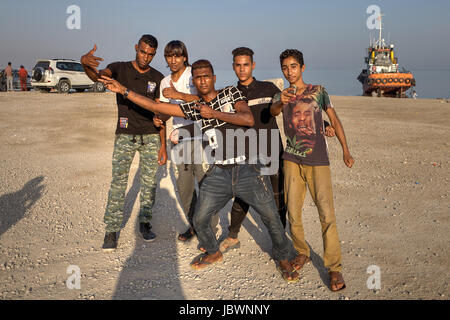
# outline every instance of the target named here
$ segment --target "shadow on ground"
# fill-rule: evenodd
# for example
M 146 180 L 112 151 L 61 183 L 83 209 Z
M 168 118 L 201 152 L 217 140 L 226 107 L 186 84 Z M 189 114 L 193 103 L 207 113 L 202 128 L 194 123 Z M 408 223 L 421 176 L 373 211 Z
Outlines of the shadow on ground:
M 112 299 L 129 299 L 140 300 L 144 299 L 155 300 L 176 300 L 185 299 L 179 279 L 179 262 L 177 256 L 175 223 L 179 218 L 176 200 L 170 195 L 168 190 L 158 187 L 152 219 L 152 230 L 157 236 L 153 242 L 144 242 L 140 233 L 138 219 L 134 228 L 134 235 L 135 249 L 123 266 Z M 133 207 L 140 189 L 139 172 L 136 173 L 133 184 L 126 197 L 124 215 L 124 224 L 130 219 Z M 161 166 L 157 173 L 157 181 L 161 181 L 167 174 L 166 166 Z
M 42 196 L 45 185 L 41 184 L 44 180 L 44 176 L 38 176 L 25 184 L 21 190 L 0 196 L 0 236 L 24 217 L 26 213 Z

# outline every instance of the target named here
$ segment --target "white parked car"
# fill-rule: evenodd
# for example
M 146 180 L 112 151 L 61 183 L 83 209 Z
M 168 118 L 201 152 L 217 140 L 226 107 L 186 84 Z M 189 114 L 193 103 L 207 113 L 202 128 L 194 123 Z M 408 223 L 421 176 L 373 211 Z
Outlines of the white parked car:
M 61 93 L 68 93 L 73 88 L 78 92 L 82 92 L 87 89 L 91 89 L 96 92 L 104 92 L 105 88 L 103 84 L 99 82 L 94 82 L 86 75 L 82 66 L 79 62 L 69 59 L 38 59 L 31 73 L 32 75 L 31 85 L 35 89 L 48 92 L 52 89 L 56 89 Z

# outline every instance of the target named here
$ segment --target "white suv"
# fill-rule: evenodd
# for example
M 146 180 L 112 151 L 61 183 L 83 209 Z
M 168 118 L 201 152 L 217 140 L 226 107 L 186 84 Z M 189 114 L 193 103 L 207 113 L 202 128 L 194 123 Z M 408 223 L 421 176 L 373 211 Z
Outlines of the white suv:
M 96 92 L 104 92 L 105 88 L 103 84 L 99 82 L 94 82 L 87 77 L 81 64 L 75 60 L 67 59 L 39 59 L 31 72 L 32 76 L 31 84 L 34 89 L 38 89 L 45 92 L 50 92 L 51 89 L 56 89 L 61 93 L 68 93 L 72 87 L 74 89 L 78 92 L 82 92 L 86 89 L 91 89 Z

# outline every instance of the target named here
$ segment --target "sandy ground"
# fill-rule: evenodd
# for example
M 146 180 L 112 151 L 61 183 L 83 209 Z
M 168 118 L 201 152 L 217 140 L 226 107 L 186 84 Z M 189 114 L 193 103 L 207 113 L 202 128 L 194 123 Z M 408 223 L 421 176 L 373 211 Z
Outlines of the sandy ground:
M 187 244 L 176 241 L 177 233 L 185 230 L 186 222 L 177 200 L 173 185 L 173 175 L 168 165 L 161 167 L 158 174 L 160 180 L 154 212 L 153 224 L 157 239 L 151 243 L 143 243 L 137 228 L 137 215 L 139 204 L 139 180 L 135 178 L 138 165 L 138 156 L 132 164 L 127 194 L 124 227 L 120 234 L 119 247 L 114 253 L 104 253 L 101 249 L 104 233 L 103 218 L 111 176 L 111 159 L 116 119 L 115 98 L 113 94 L 79 93 L 64 95 L 53 93 L 0 93 L 0 155 L 0 299 L 382 299 L 448 299 L 450 294 L 448 285 L 450 225 L 449 210 L 450 104 L 445 101 L 355 97 L 331 97 L 344 125 L 351 151 L 356 161 L 352 169 L 345 168 L 338 139 L 329 140 L 336 212 L 343 253 L 344 273 L 348 288 L 340 293 L 332 293 L 322 259 L 322 241 L 317 211 L 308 194 L 303 215 L 307 239 L 312 249 L 313 261 L 303 269 L 301 282 L 287 285 L 281 278 L 270 255 L 271 245 L 268 233 L 253 211 L 245 221 L 240 236 L 242 247 L 226 254 L 222 263 L 203 271 L 190 270 L 189 264 L 199 253 L 196 239 Z M 368 289 L 368 266 L 379 266 L 381 289 Z M 81 272 L 80 289 L 69 289 L 66 284 L 73 271 L 67 272 L 69 266 L 78 266 Z M 230 202 L 222 211 L 218 236 L 227 231 Z

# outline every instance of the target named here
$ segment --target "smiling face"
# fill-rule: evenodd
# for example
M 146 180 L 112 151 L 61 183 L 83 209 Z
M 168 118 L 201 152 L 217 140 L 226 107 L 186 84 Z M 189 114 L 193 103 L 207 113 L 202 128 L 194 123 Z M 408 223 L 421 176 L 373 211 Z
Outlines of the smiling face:
M 214 91 L 214 86 L 216 79 L 216 78 L 212 71 L 209 67 L 202 67 L 200 68 L 194 69 L 192 72 L 193 82 L 198 91 L 201 95 L 206 95 Z
M 140 69 L 147 69 L 149 65 L 154 57 L 156 53 L 156 48 L 153 48 L 145 42 L 141 41 L 138 45 L 135 46 L 136 54 L 136 58 L 135 60 L 137 64 Z
M 300 102 L 293 108 L 292 113 L 292 117 L 290 125 L 291 129 L 296 131 L 297 135 L 302 136 L 307 135 L 307 136 L 311 135 L 316 134 L 314 118 L 314 111 L 312 107 L 309 103 L 304 103 Z
M 233 68 L 235 73 L 239 80 L 242 84 L 245 84 L 249 82 L 253 79 L 253 77 L 252 73 L 255 67 L 255 63 L 253 62 L 252 61 L 250 56 L 244 55 L 240 55 L 233 58 Z

